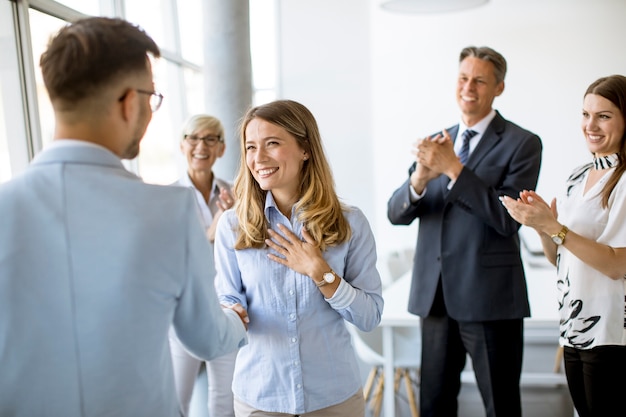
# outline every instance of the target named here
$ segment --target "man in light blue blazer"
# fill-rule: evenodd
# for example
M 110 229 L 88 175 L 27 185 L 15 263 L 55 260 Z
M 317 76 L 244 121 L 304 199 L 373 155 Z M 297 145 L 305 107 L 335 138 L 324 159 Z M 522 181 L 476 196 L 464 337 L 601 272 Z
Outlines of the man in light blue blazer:
M 213 286 L 214 265 L 190 189 L 146 184 L 125 169 L 119 159 L 134 158 L 153 112 L 157 110 L 163 97 L 154 90 L 150 57 L 159 57 L 159 47 L 140 29 L 120 19 L 89 18 L 65 27 L 53 38 L 40 62 L 44 79 L 56 116 L 55 141 L 35 158 L 27 170 L 0 188 L 0 416 L 18 417 L 49 416 L 175 416 L 180 414 L 174 386 L 167 331 L 172 324 L 186 349 L 207 360 L 234 350 L 246 343 L 246 317 L 241 308 L 221 309 Z

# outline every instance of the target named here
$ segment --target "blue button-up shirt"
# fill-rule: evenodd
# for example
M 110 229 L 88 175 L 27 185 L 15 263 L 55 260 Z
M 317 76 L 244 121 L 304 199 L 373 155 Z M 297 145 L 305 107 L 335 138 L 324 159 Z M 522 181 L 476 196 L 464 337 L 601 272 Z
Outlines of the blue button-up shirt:
M 376 267 L 376 252 L 375 241 L 367 219 L 358 208 L 353 207 L 344 213 L 352 229 L 350 241 L 325 249 L 324 259 L 342 279 L 336 293 L 326 300 L 311 278 L 267 258 L 270 248 L 233 250 L 239 226 L 235 211 L 227 210 L 219 221 L 215 241 L 215 252 L 217 273 L 216 284 L 221 301 L 228 304 L 241 303 L 248 311 L 250 320 L 248 334 L 249 344 L 240 350 L 237 359 L 233 385 L 234 394 L 245 403 L 263 411 L 296 414 L 311 412 L 343 402 L 361 389 L 361 378 L 353 347 L 344 320 L 352 323 L 364 331 L 372 330 L 379 324 L 383 307 L 381 280 Z M 283 224 L 301 238 L 302 225 L 294 212 L 289 220 L 277 208 L 271 194 L 267 193 L 265 213 L 271 229 L 278 231 L 277 224 Z

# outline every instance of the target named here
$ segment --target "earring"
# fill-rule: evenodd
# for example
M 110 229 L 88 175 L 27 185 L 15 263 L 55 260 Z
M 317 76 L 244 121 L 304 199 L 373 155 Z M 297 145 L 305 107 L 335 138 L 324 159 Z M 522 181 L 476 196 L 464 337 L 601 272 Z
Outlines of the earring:
M 304 161 L 306 161 L 310 158 L 309 157 L 305 155 L 303 158 Z

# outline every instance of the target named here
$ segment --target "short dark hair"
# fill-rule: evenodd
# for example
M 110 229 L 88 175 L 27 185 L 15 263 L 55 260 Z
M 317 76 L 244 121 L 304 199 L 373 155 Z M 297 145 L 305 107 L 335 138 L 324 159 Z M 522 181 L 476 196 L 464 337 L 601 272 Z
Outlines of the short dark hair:
M 145 71 L 149 54 L 156 58 L 160 56 L 160 51 L 153 39 L 137 26 L 118 18 L 94 17 L 79 20 L 64 27 L 50 40 L 47 50 L 41 56 L 40 63 L 44 82 L 51 100 L 59 100 L 69 103 L 79 101 L 108 86 L 111 81 L 124 74 Z
M 498 83 L 503 82 L 505 78 L 507 70 L 507 63 L 504 57 L 499 53 L 490 47 L 482 46 L 483 47 L 468 46 L 461 51 L 459 61 L 461 62 L 468 57 L 473 57 L 490 62 L 494 65 L 494 74 Z

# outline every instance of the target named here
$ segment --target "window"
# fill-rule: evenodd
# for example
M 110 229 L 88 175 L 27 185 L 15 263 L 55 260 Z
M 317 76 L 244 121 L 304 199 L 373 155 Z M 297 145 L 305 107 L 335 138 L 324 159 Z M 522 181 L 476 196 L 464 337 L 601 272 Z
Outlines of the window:
M 25 107 L 23 103 L 20 79 L 20 69 L 18 63 L 18 53 L 15 40 L 15 31 L 12 18 L 12 3 L 5 1 L 0 1 L 0 54 L 3 58 L 0 67 L 0 183 L 7 181 L 12 177 L 13 173 L 19 172 L 28 165 L 29 157 L 29 148 L 26 127 Z
M 276 48 L 277 44 L 276 33 L 276 0 L 255 0 L 250 2 L 250 22 L 251 44 L 251 55 L 253 71 L 254 104 L 256 105 L 276 100 L 277 58 Z
M 203 70 L 204 54 L 202 38 L 204 34 L 202 0 L 162 0 L 157 3 L 159 7 L 147 7 L 144 0 L 37 0 L 32 7 L 22 0 L 0 1 L 0 53 L 5 56 L 18 58 L 5 60 L 0 68 L 0 182 L 6 181 L 16 172 L 26 167 L 31 157 L 52 141 L 54 133 L 54 115 L 41 75 L 39 60 L 47 45 L 48 39 L 69 21 L 82 16 L 96 15 L 121 16 L 143 28 L 158 43 L 163 57 L 156 61 L 153 69 L 156 89 L 165 95 L 163 106 L 155 113 L 142 142 L 139 158 L 124 163 L 140 175 L 146 182 L 167 184 L 175 181 L 186 168 L 179 149 L 181 125 L 189 115 L 205 111 Z M 250 0 L 251 42 L 253 66 L 254 103 L 257 104 L 275 99 L 276 71 L 275 0 Z M 29 23 L 30 45 L 27 37 L 20 38 L 13 24 L 13 15 L 27 9 L 28 17 L 20 20 Z M 32 65 L 18 65 L 21 50 L 32 59 Z M 19 42 L 23 43 L 19 49 L 14 46 Z M 21 80 L 26 80 L 24 89 Z
M 46 50 L 48 39 L 64 26 L 68 23 L 67 22 L 38 11 L 30 9 L 29 16 L 31 32 L 33 63 L 34 63 L 38 111 L 39 111 L 39 121 L 41 132 L 41 137 L 42 145 L 45 146 L 50 143 L 53 139 L 55 124 L 54 113 L 44 83 L 39 63 L 42 53 Z
M 176 2 L 161 2 L 162 7 L 146 9 L 144 0 L 126 0 L 125 18 L 141 27 L 158 43 L 162 53 L 162 58 L 156 61 L 153 67 L 155 86 L 165 97 L 161 109 L 155 113 L 141 144 L 141 150 L 137 159 L 137 171 L 144 181 L 159 184 L 170 184 L 177 180 L 184 169 L 179 147 L 179 131 L 186 117 L 193 112 L 202 112 L 204 108 L 202 72 L 203 53 L 201 38 L 203 33 L 201 0 L 188 0 Z
M 101 14 L 100 3 L 102 2 L 99 0 L 56 0 L 57 2 L 86 15 L 97 15 Z

